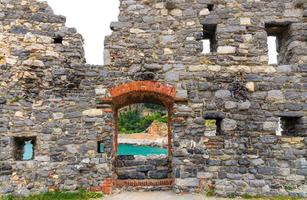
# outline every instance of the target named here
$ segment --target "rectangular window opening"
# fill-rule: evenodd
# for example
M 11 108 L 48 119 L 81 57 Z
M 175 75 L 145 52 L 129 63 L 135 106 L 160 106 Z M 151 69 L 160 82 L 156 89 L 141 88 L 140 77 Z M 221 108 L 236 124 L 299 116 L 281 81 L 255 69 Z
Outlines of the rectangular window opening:
M 268 52 L 269 60 L 268 64 L 278 64 L 278 58 L 277 41 L 277 37 L 275 36 L 270 36 L 267 38 Z
M 203 39 L 202 42 L 203 46 L 203 50 L 202 53 L 204 54 L 208 54 L 208 53 L 212 52 L 211 49 L 211 41 L 208 39 Z
M 34 159 L 34 153 L 36 142 L 36 137 L 15 137 L 14 140 L 14 148 L 15 160 L 23 161 L 32 160 Z
M 269 56 L 268 64 L 287 64 L 289 61 L 289 51 L 288 53 L 287 48 L 289 37 L 289 24 L 265 24 L 265 29 L 267 33 L 267 34 L 268 58 Z
M 97 144 L 97 152 L 100 153 L 104 153 L 105 149 L 104 151 L 105 147 L 105 146 L 103 142 L 102 141 L 98 141 Z
M 214 136 L 221 135 L 221 123 L 222 119 L 216 118 L 207 118 L 209 119 L 205 119 L 205 128 L 206 126 L 205 132 L 205 136 Z
M 207 7 L 209 11 L 213 11 L 214 7 L 214 4 L 208 4 Z
M 300 123 L 301 117 L 279 117 L 278 126 L 276 131 L 276 135 L 281 136 L 290 136 L 295 137 L 300 136 Z
M 202 53 L 206 54 L 214 52 L 216 52 L 217 45 L 216 44 L 216 24 L 212 24 L 208 25 L 203 25 L 203 36 L 202 40 L 203 48 Z
M 63 37 L 59 36 L 57 36 L 53 38 L 55 44 L 62 44 L 63 40 Z

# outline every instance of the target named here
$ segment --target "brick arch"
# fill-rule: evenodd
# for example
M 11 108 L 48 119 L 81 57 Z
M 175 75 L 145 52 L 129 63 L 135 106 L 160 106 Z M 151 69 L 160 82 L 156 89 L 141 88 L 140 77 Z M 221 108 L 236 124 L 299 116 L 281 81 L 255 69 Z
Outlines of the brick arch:
M 122 84 L 118 86 L 108 89 L 109 95 L 113 109 L 114 119 L 114 126 L 115 128 L 113 142 L 113 151 L 114 159 L 116 159 L 118 147 L 118 109 L 131 104 L 140 103 L 153 103 L 162 105 L 166 107 L 168 111 L 168 154 L 170 159 L 172 154 L 171 140 L 172 142 L 171 131 L 171 127 L 170 125 L 173 105 L 175 101 L 176 93 L 176 89 L 173 87 L 159 82 L 153 81 L 134 81 L 128 83 Z
M 108 89 L 112 100 L 113 108 L 116 109 L 123 107 L 130 104 L 139 103 L 152 103 L 164 105 L 168 109 L 172 106 L 175 100 L 176 93 L 176 89 L 174 87 L 167 85 L 154 81 L 135 81 L 127 83 Z

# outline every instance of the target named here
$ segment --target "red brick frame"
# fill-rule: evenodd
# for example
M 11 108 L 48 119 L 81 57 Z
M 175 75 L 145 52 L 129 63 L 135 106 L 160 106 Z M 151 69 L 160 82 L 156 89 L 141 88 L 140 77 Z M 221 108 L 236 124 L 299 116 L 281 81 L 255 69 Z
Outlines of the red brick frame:
M 175 101 L 179 100 L 174 98 L 176 98 L 176 90 L 174 87 L 157 82 L 153 81 L 135 81 L 127 83 L 108 89 L 105 93 L 105 96 L 99 99 L 100 105 L 97 106 L 100 107 L 106 112 L 113 112 L 114 137 L 113 138 L 113 161 L 116 159 L 118 146 L 118 109 L 119 109 L 130 104 L 139 103 L 151 103 L 160 104 L 164 106 L 168 109 L 168 154 L 170 161 L 172 156 L 172 142 L 171 125 L 173 110 L 173 105 Z M 156 185 L 172 185 L 174 180 L 169 181 L 161 180 L 154 181 L 152 180 L 148 181 L 144 180 L 128 180 L 128 184 L 124 181 L 119 183 L 114 177 L 106 180 L 102 182 L 101 187 L 105 194 L 110 194 L 112 191 L 112 185 L 116 186 L 118 182 L 118 184 L 123 184 L 127 186 L 130 184 L 142 186 L 153 184 Z M 113 106 L 111 110 L 109 106 Z
M 163 83 L 152 81 L 134 81 L 114 87 L 109 89 L 109 91 L 111 98 L 111 102 L 113 107 L 114 119 L 114 128 L 113 151 L 114 159 L 116 159 L 118 148 L 118 109 L 131 104 L 138 103 L 151 103 L 160 104 L 164 106 L 168 109 L 168 154 L 170 158 L 172 154 L 171 141 L 172 140 L 171 135 L 171 129 L 170 125 L 171 119 L 172 109 L 175 99 L 176 94 L 176 90 L 174 87 L 162 84 Z

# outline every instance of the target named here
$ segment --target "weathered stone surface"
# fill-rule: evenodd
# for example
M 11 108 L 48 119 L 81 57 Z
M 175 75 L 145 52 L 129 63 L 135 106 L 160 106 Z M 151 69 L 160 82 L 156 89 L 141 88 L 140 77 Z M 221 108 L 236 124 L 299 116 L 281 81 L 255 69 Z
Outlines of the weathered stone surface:
M 221 99 L 230 97 L 231 96 L 231 92 L 228 90 L 219 90 L 215 92 L 215 96 L 218 98 L 222 98 Z
M 243 1 L 235 0 L 222 2 L 201 0 L 193 1 L 174 0 L 158 1 L 145 0 L 141 1 L 131 0 L 121 1 L 119 21 L 111 23 L 112 35 L 105 37 L 104 66 L 85 64 L 83 38 L 76 30 L 65 26 L 65 17 L 55 15 L 46 2 L 27 0 L 18 1 L 2 0 L 0 4 L 0 177 L 0 195 L 9 193 L 24 195 L 46 191 L 55 188 L 73 190 L 80 188 L 98 187 L 106 178 L 115 177 L 130 179 L 177 178 L 173 189 L 177 192 L 197 192 L 203 182 L 211 184 L 217 194 L 225 197 L 246 194 L 274 195 L 281 194 L 297 196 L 306 194 L 306 122 L 306 75 L 307 71 L 305 5 L 302 1 Z M 115 111 L 124 105 L 137 102 L 154 102 L 166 105 L 171 114 L 170 130 L 172 154 L 170 158 L 151 157 L 118 156 L 115 162 L 112 157 L 115 126 L 114 121 Z M 33 160 L 25 161 L 16 160 L 16 137 L 25 139 L 36 137 Z M 284 33 L 278 36 L 278 64 L 268 64 L 267 36 L 276 34 L 272 32 Z M 150 84 L 154 89 L 145 86 L 133 89 L 128 88 L 110 93 L 110 88 L 135 81 L 142 84 L 145 80 L 160 84 Z M 288 125 L 296 124 L 289 135 L 284 131 L 282 136 L 276 136 L 279 117 L 290 119 Z M 203 38 L 213 38 L 210 53 L 202 54 Z M 204 120 L 209 118 L 218 120 L 210 129 Z M 98 152 L 98 142 L 104 145 L 103 152 Z M 296 189 L 291 191 L 285 190 L 286 184 Z M 167 84 L 172 87 L 163 87 Z
M 90 110 L 86 110 L 82 112 L 82 115 L 89 116 L 101 116 L 103 113 L 104 112 L 100 109 L 88 109 Z
M 251 19 L 246 17 L 244 18 L 240 18 L 240 25 L 248 26 L 251 25 Z
M 225 104 L 225 108 L 228 110 L 233 109 L 237 107 L 237 103 L 232 101 L 226 101 Z
M 239 103 L 238 105 L 238 109 L 241 110 L 246 110 L 250 108 L 251 104 L 249 101 L 247 101 L 245 102 Z
M 269 131 L 273 131 L 277 130 L 277 126 L 278 126 L 277 122 L 264 122 L 263 127 L 264 130 Z
M 163 67 L 161 65 L 157 64 L 147 64 L 149 65 L 144 65 L 144 68 L 150 70 L 159 70 Z
M 232 46 L 219 46 L 217 50 L 217 53 L 222 54 L 232 54 L 236 52 L 236 48 Z
M 268 91 L 268 94 L 267 99 L 270 101 L 280 101 L 284 100 L 284 96 L 282 92 L 283 91 L 277 90 L 270 90 L 272 91 Z
M 247 88 L 249 92 L 254 92 L 255 90 L 255 86 L 254 82 L 249 82 L 247 83 L 246 84 L 246 88 Z
M 190 187 L 195 187 L 199 186 L 199 180 L 196 178 L 187 178 L 183 179 L 177 179 L 175 180 L 177 185 L 179 186 Z
M 179 73 L 177 72 L 167 72 L 165 75 L 166 82 L 167 81 L 171 81 L 169 82 L 174 81 L 179 81 Z
M 227 131 L 231 131 L 236 129 L 237 127 L 237 122 L 235 120 L 229 119 L 223 119 L 221 126 L 222 130 Z

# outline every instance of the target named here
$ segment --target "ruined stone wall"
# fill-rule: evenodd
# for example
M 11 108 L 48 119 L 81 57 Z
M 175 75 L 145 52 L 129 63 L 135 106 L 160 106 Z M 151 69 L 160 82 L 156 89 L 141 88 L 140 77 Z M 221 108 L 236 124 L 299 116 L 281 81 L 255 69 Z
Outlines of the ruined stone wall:
M 105 125 L 111 115 L 95 109 L 96 105 L 95 87 L 97 82 L 107 75 L 101 66 L 91 66 L 85 65 L 82 36 L 73 28 L 64 27 L 65 17 L 54 15 L 51 9 L 46 2 L 38 2 L 33 0 L 13 1 L 5 0 L 0 2 L 0 104 L 0 194 L 6 194 L 11 193 L 25 195 L 30 193 L 47 191 L 49 189 L 63 189 L 74 190 L 78 187 L 86 188 L 99 185 L 104 178 L 110 176 L 110 170 L 106 155 L 97 153 L 97 139 L 110 140 L 112 127 Z M 34 149 L 34 159 L 29 161 L 19 161 L 14 158 L 15 150 L 14 137 L 36 137 L 36 143 Z
M 75 29 L 64 27 L 65 17 L 54 15 L 46 3 L 29 0 L 0 0 L 0 108 L 0 194 L 40 192 L 56 188 L 73 190 L 79 187 L 96 187 L 106 178 L 112 176 L 112 156 L 114 126 L 112 105 L 102 103 L 98 105 L 96 100 L 101 97 L 108 97 L 107 89 L 125 83 L 138 80 L 152 80 L 175 86 L 177 94 L 172 116 L 172 175 L 175 180 L 174 191 L 198 191 L 203 187 L 214 187 L 217 194 L 225 196 L 235 194 L 291 194 L 296 192 L 288 188 L 296 188 L 306 184 L 307 173 L 306 148 L 307 141 L 306 96 L 307 47 L 306 40 L 306 3 L 297 1 L 234 0 L 230 1 L 191 0 L 121 0 L 119 21 L 111 24 L 114 33 L 105 39 L 105 66 L 90 66 L 85 64 L 81 37 Z M 268 65 L 265 24 L 287 25 L 289 38 L 280 56 L 281 65 Z M 36 136 L 34 161 L 17 161 L 14 157 L 14 137 Z M 299 117 L 298 134 L 294 137 L 276 135 L 279 116 Z M 216 25 L 217 52 L 202 54 L 202 43 L 203 25 Z M 215 118 L 221 120 L 221 134 L 209 137 L 205 136 L 205 118 Z M 102 141 L 105 145 L 104 153 L 97 153 L 97 141 Z
M 172 127 L 173 145 L 173 175 L 176 180 L 175 191 L 197 191 L 202 183 L 207 188 L 213 187 L 219 195 L 252 193 L 256 194 L 290 194 L 286 189 L 293 188 L 306 184 L 306 52 L 306 3 L 297 1 L 199 1 L 188 1 L 184 0 L 164 1 L 142 0 L 121 1 L 119 21 L 111 23 L 112 35 L 106 38 L 105 51 L 106 65 L 126 73 L 119 81 L 146 79 L 164 82 L 175 86 L 177 91 L 177 99 L 186 99 L 175 104 Z M 268 65 L 268 54 L 266 24 L 288 26 L 283 39 L 279 57 L 280 65 Z M 296 137 L 276 136 L 279 116 L 300 117 L 300 125 Z M 216 52 L 202 55 L 202 45 L 203 25 L 216 25 Z M 205 137 L 204 118 L 214 118 L 221 119 L 221 133 L 214 137 Z

